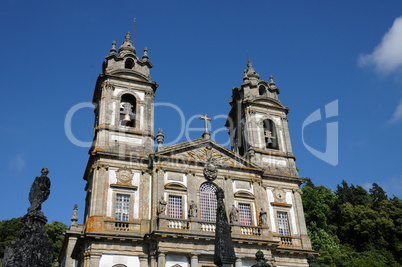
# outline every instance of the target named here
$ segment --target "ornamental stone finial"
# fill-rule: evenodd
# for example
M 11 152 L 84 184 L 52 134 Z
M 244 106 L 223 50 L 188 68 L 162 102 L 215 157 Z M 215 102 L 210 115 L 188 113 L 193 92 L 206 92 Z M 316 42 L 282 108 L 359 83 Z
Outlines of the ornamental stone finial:
M 148 54 L 148 50 L 146 46 L 144 49 L 144 54 L 142 58 L 143 61 L 148 61 L 149 57 Z
M 158 133 L 155 138 L 156 138 L 156 139 L 158 143 L 157 147 L 156 152 L 160 152 L 163 151 L 164 147 L 163 145 L 164 139 L 164 137 L 163 132 L 161 128 L 159 128 L 158 131 Z
M 260 75 L 257 73 L 256 72 L 252 66 L 251 60 L 248 60 L 247 66 L 248 68 L 249 69 L 245 70 L 245 78 L 248 77 L 246 78 L 258 79 L 260 78 Z
M 120 47 L 118 53 L 119 51 L 120 56 L 124 56 L 131 53 L 136 54 L 136 51 L 130 38 L 130 34 L 131 33 L 127 32 L 125 38 L 125 39 Z
M 78 217 L 78 204 L 75 204 L 74 207 L 73 214 L 71 218 L 72 223 L 70 224 L 73 225 L 77 225 Z
M 273 77 L 274 76 L 270 75 L 270 81 L 269 86 L 271 90 L 276 89 L 278 89 L 278 87 L 276 87 L 276 85 L 274 81 L 273 82 Z M 279 94 L 279 89 L 278 92 Z
M 112 44 L 112 48 L 110 50 L 110 54 L 116 54 L 117 53 L 116 46 L 116 41 L 113 41 Z

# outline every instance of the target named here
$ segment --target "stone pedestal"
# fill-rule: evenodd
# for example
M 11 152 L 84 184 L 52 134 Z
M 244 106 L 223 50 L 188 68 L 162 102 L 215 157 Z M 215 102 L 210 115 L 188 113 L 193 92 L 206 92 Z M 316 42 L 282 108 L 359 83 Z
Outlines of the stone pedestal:
M 49 267 L 52 265 L 53 257 L 53 247 L 49 240 L 44 228 L 47 220 L 41 211 L 33 211 L 30 212 L 22 218 L 24 225 L 23 229 L 18 233 L 15 239 L 8 244 L 5 250 L 2 267 L 31 267 L 38 266 Z

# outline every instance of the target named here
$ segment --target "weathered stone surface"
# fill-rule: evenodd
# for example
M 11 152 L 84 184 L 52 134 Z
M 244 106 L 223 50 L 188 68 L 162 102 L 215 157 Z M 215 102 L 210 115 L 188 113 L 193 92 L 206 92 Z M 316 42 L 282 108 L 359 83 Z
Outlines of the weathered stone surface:
M 214 262 L 218 267 L 225 266 L 230 266 L 235 263 L 236 259 L 234 248 L 231 236 L 231 231 L 230 227 L 228 223 L 226 211 L 225 206 L 223 201 L 224 197 L 224 192 L 221 188 L 217 187 L 217 191 L 215 192 L 217 197 L 217 206 L 216 221 L 215 244 Z
M 53 247 L 49 241 L 46 233 L 44 227 L 47 221 L 47 219 L 40 210 L 41 208 L 41 204 L 48 198 L 50 191 L 50 180 L 47 176 L 48 170 L 44 168 L 41 176 L 36 178 L 31 188 L 29 199 L 31 203 L 31 207 L 28 209 L 28 213 L 22 218 L 24 225 L 23 229 L 19 232 L 14 240 L 7 244 L 4 255 L 2 267 L 49 267 L 52 265 L 53 255 Z

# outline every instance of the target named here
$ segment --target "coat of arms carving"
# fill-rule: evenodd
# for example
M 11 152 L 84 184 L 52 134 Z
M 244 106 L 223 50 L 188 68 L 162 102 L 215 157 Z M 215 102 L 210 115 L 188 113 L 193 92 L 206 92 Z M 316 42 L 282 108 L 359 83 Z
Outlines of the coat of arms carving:
M 205 164 L 203 172 L 204 176 L 208 181 L 212 181 L 216 179 L 217 175 L 217 168 L 216 164 L 211 160 L 213 159 L 209 159 L 207 163 Z
M 117 171 L 117 178 L 118 182 L 123 183 L 131 183 L 133 177 L 132 176 L 132 172 L 125 166 Z

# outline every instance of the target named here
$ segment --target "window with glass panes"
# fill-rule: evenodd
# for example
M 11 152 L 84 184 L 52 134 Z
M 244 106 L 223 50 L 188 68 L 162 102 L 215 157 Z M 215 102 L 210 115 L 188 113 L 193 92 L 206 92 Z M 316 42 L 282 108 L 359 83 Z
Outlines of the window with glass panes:
M 243 225 L 251 225 L 251 211 L 250 204 L 246 204 L 240 203 L 238 205 L 239 214 L 240 224 Z
M 289 228 L 288 217 L 286 212 L 277 212 L 278 227 L 279 235 L 288 236 L 290 236 L 290 232 Z
M 201 185 L 200 190 L 200 212 L 201 220 L 211 222 L 215 222 L 216 220 L 217 199 L 215 194 L 216 188 L 213 184 L 207 183 L 205 183 Z
M 128 221 L 129 219 L 129 211 L 130 195 L 118 194 L 116 196 L 115 215 L 115 219 L 117 220 L 124 221 Z
M 182 218 L 182 198 L 179 196 L 175 196 L 169 195 L 168 202 L 168 212 L 169 218 L 173 218 L 180 219 Z

